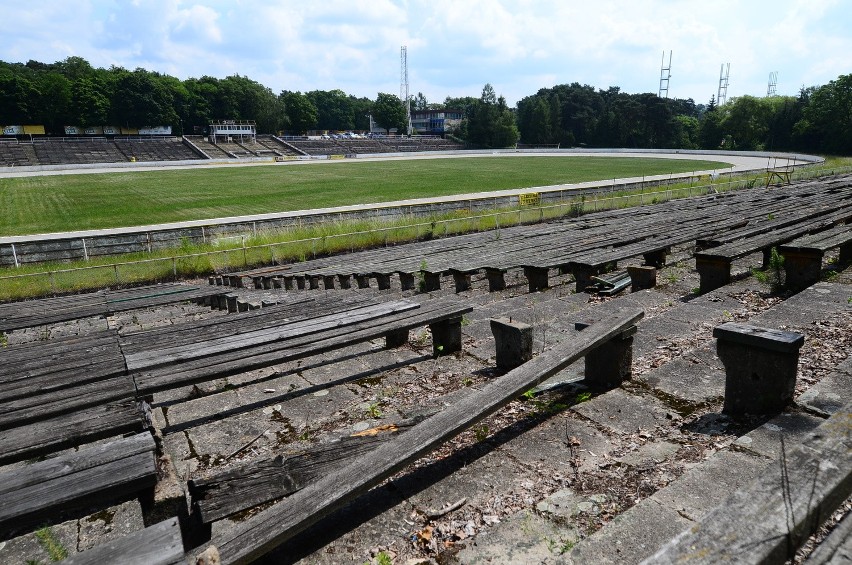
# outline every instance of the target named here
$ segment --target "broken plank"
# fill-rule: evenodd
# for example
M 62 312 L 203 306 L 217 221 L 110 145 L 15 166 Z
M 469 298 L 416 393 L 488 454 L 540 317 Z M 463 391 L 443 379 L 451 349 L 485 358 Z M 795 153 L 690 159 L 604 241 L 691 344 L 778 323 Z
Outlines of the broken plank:
M 315 446 L 300 453 L 254 461 L 235 469 L 225 471 L 204 479 L 189 480 L 188 485 L 194 509 L 198 511 L 203 523 L 208 523 L 293 493 L 356 457 L 373 450 L 379 444 L 390 439 L 423 420 L 425 416 L 388 424 Z
M 564 342 L 488 384 L 478 391 L 414 427 L 403 435 L 385 443 L 369 454 L 360 456 L 344 467 L 327 475 L 291 496 L 285 504 L 276 504 L 214 537 L 209 544 L 218 548 L 223 564 L 251 562 L 348 503 L 446 441 L 497 410 L 527 390 L 539 384 L 611 338 L 622 333 L 643 317 L 643 310 L 631 309 L 613 314 L 586 329 L 573 340 Z

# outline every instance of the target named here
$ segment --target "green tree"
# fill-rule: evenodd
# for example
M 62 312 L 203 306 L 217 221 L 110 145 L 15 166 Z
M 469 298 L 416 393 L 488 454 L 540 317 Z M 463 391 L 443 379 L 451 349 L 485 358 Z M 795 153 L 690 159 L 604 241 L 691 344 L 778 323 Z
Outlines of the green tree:
M 393 94 L 379 93 L 373 106 L 372 113 L 376 124 L 383 128 L 388 132 L 392 129 L 396 129 L 400 133 L 405 132 L 407 126 L 405 123 L 405 109 L 401 100 Z
M 515 116 L 507 106 L 505 100 L 502 96 L 498 98 L 491 84 L 486 84 L 483 88 L 480 98 L 467 106 L 464 119 L 457 133 L 473 145 L 486 148 L 502 148 L 514 146 L 519 138 L 519 132 L 515 120 Z
M 825 85 L 806 92 L 808 102 L 802 109 L 802 117 L 795 125 L 796 136 L 801 140 L 807 140 L 822 151 L 833 154 L 852 154 L 852 74 L 842 75 Z
M 299 92 L 285 91 L 282 94 L 282 100 L 286 111 L 286 115 L 289 121 L 290 130 L 295 134 L 302 134 L 315 127 L 317 120 L 317 109 L 308 97 L 308 96 Z

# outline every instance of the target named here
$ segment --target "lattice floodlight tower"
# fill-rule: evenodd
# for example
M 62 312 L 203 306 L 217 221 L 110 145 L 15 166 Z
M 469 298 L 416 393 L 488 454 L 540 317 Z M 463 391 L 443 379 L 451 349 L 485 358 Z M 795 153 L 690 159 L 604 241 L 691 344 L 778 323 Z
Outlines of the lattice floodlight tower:
M 668 66 L 665 65 L 665 53 L 663 49 L 662 55 L 660 82 L 658 96 L 661 98 L 666 97 L 667 99 L 668 95 L 669 83 L 671 75 L 670 71 L 671 67 L 672 51 L 670 50 Z
M 717 96 L 717 103 L 720 107 L 725 104 L 727 96 L 727 91 L 729 80 L 730 63 L 723 63 L 721 66 L 719 84 Z
M 408 66 L 407 65 L 407 46 L 402 45 L 401 50 L 400 60 L 401 64 L 401 73 L 400 98 L 405 108 L 407 132 L 410 136 L 412 129 L 409 94 Z
M 769 73 L 769 77 L 767 91 L 767 97 L 774 96 L 777 94 L 777 71 Z

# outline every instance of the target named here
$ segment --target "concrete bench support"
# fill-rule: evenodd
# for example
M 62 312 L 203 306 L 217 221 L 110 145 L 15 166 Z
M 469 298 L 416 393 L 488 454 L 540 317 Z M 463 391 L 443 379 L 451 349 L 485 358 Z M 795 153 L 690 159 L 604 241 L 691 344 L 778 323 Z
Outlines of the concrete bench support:
M 294 276 L 292 275 L 283 275 L 282 278 L 283 283 L 286 290 L 292 290 L 294 286 Z
M 626 380 L 630 379 L 631 373 L 633 349 L 633 337 L 639 329 L 635 326 L 631 326 L 608 341 L 600 345 L 585 355 L 585 378 L 583 382 L 591 388 L 599 390 L 608 390 L 619 387 Z M 581 331 L 588 327 L 591 323 L 575 322 L 575 329 Z
M 549 284 L 548 277 L 548 269 L 539 267 L 525 266 L 524 269 L 524 275 L 528 280 L 529 292 L 531 293 L 547 289 Z
M 354 277 L 358 288 L 360 289 L 369 288 L 370 286 L 370 279 L 368 275 L 356 274 Z
M 296 285 L 297 289 L 302 290 L 306 289 L 305 288 L 306 278 L 304 275 L 295 275 L 294 278 Z
M 584 292 L 586 288 L 593 284 L 592 277 L 602 273 L 604 270 L 586 265 L 577 265 L 575 264 L 570 266 L 570 270 L 574 276 L 575 282 L 575 292 L 578 293 Z
M 846 265 L 852 263 L 852 242 L 848 242 L 840 246 L 839 251 L 839 255 L 838 260 L 841 265 Z
M 312 275 L 308 277 L 307 276 L 308 280 L 309 287 L 311 290 L 315 290 L 319 289 L 319 286 L 320 276 L 316 275 Z
M 385 336 L 386 340 L 386 348 L 390 349 L 399 347 L 407 343 L 409 338 L 409 330 L 405 329 L 397 330 L 389 333 Z
M 656 251 L 643 254 L 644 265 L 660 268 L 664 267 L 666 263 L 666 259 L 668 251 L 667 249 L 664 249 Z
M 446 320 L 429 325 L 432 334 L 433 344 L 433 354 L 436 356 L 445 355 L 461 351 L 462 347 L 462 336 L 461 327 L 462 317 L 447 319 Z
M 506 270 L 500 269 L 486 268 L 486 275 L 489 287 L 489 292 L 492 292 L 505 290 L 506 286 L 505 277 Z
M 696 256 L 696 268 L 700 277 L 700 284 L 699 291 L 703 294 L 724 286 L 730 283 L 731 260 L 727 258 L 706 257 Z
M 276 276 L 272 278 L 272 285 L 274 289 L 281 289 L 283 286 L 283 278 L 280 276 Z
M 238 288 L 244 288 L 243 278 L 239 275 L 230 275 L 228 277 L 229 285 Z
M 805 341 L 802 334 L 730 322 L 714 327 L 713 335 L 717 340 L 717 353 L 726 370 L 725 398 L 723 412 L 733 416 L 748 414 L 760 415 L 779 413 L 793 399 L 800 348 Z
M 335 289 L 335 277 L 332 275 L 325 275 L 322 277 L 323 281 L 323 287 L 327 290 L 331 290 Z
M 351 279 L 350 275 L 341 275 L 343 274 L 337 276 L 339 285 L 341 289 L 351 289 Z
M 226 295 L 226 306 L 229 313 L 234 313 L 238 312 L 238 296 L 233 294 L 228 294 L 230 295 Z
M 502 371 L 507 371 L 518 367 L 532 358 L 533 337 L 533 326 L 506 318 L 496 318 L 490 320 L 490 327 L 495 340 L 497 368 Z
M 411 273 L 400 272 L 399 275 L 401 290 L 415 290 L 415 276 Z
M 375 273 L 374 275 L 376 279 L 378 286 L 379 290 L 387 290 L 391 288 L 391 275 L 383 273 Z
M 453 271 L 452 274 L 454 280 L 455 290 L 456 294 L 470 289 L 471 285 L 471 272 Z
M 428 292 L 440 290 L 441 286 L 440 279 L 440 273 L 433 272 L 422 270 L 420 272 L 422 279 L 422 283 L 423 288 L 421 290 L 424 292 Z
M 657 268 L 650 266 L 628 266 L 626 269 L 631 279 L 631 291 L 636 292 L 640 290 L 655 288 L 657 283 Z
M 785 285 L 789 288 L 796 290 L 803 289 L 819 281 L 822 267 L 823 252 L 818 250 L 785 250 L 784 255 Z
M 252 280 L 253 288 L 258 290 L 262 290 L 263 288 L 263 277 L 261 276 L 254 276 L 256 277 L 252 277 Z

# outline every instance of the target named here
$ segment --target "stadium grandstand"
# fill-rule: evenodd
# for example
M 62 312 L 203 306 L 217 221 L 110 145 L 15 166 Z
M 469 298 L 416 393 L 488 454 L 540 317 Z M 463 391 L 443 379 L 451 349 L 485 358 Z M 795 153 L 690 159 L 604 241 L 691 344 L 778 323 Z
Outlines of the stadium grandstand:
M 211 124 L 208 135 L 173 136 L 169 127 L 131 129 L 107 127 L 78 128 L 73 126 L 66 127 L 66 136 L 45 136 L 43 126 L 5 126 L 0 141 L 0 167 L 59 165 L 76 165 L 130 162 L 153 162 L 217 160 L 245 160 L 317 157 L 334 155 L 383 154 L 387 153 L 459 150 L 465 148 L 462 144 L 435 136 L 393 136 L 329 135 L 282 137 L 266 134 L 257 135 L 254 123 L 222 121 Z

